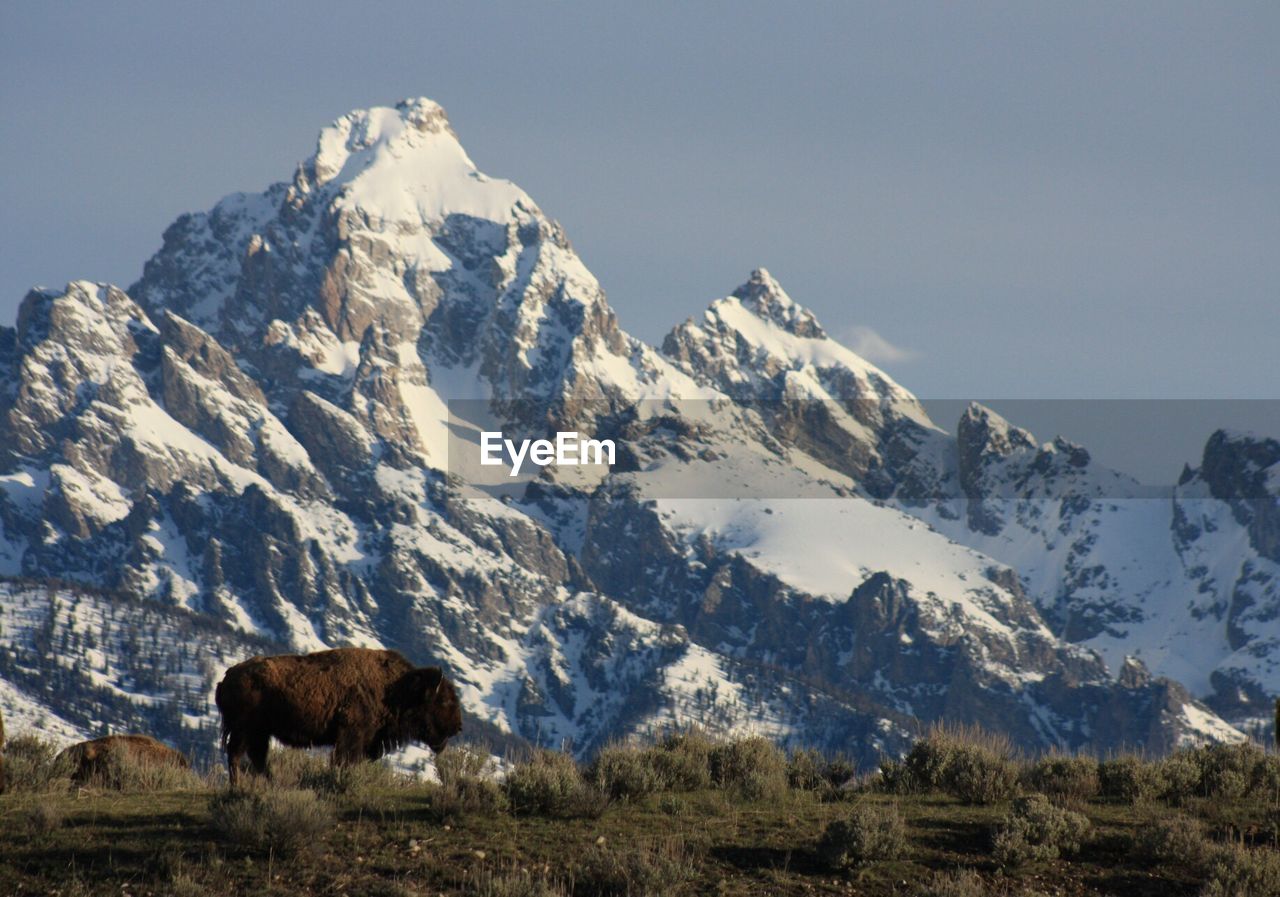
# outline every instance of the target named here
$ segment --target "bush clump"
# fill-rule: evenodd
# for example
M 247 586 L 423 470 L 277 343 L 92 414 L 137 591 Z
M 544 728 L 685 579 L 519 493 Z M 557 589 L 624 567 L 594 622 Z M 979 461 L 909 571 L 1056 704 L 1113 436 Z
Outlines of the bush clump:
M 1195 751 L 1181 750 L 1172 754 L 1159 763 L 1157 773 L 1161 783 L 1161 798 L 1176 806 L 1182 806 L 1199 794 L 1201 770 Z
M 594 786 L 615 799 L 632 800 L 663 789 L 665 783 L 653 760 L 654 752 L 644 751 L 634 746 L 618 744 L 602 748 L 589 767 L 586 778 Z
M 470 779 L 484 777 L 489 770 L 491 755 L 488 749 L 481 745 L 467 743 L 451 744 L 447 750 L 435 755 L 434 764 L 437 775 L 442 785 L 461 779 Z
M 1099 762 L 1098 771 L 1100 783 L 1100 792 L 1103 796 L 1116 799 L 1131 805 L 1153 800 L 1164 792 L 1164 785 L 1158 764 L 1146 761 L 1132 754 L 1124 754 Z
M 1214 847 L 1213 843 L 1208 840 L 1204 826 L 1200 821 L 1179 813 L 1152 820 L 1138 830 L 1132 851 L 1141 859 L 1152 864 L 1176 864 L 1198 870 L 1208 859 Z
M 661 779 L 666 789 L 683 792 L 701 790 L 712 786 L 710 758 L 716 743 L 702 731 L 694 730 L 667 734 L 655 745 L 646 751 L 646 758 Z
M 817 845 L 817 852 L 820 862 L 829 869 L 836 870 L 862 865 L 879 860 L 894 859 L 905 853 L 907 843 L 905 827 L 902 817 L 895 806 L 881 806 L 869 803 L 861 803 L 854 807 L 848 817 L 835 820 L 827 825 Z
M 787 760 L 787 780 L 790 788 L 802 791 L 822 791 L 830 784 L 826 774 L 827 766 L 825 759 L 816 749 L 802 749 L 791 752 Z
M 715 745 L 708 758 L 712 782 L 715 786 L 735 793 L 746 800 L 760 800 L 779 797 L 787 788 L 787 769 L 786 758 L 780 749 L 767 739 L 755 736 Z
M 227 791 L 214 796 L 210 801 L 209 811 L 211 827 L 226 841 L 248 849 L 274 852 L 279 855 L 293 855 L 313 844 L 334 825 L 334 810 L 313 791 L 297 789 L 282 789 L 259 792 Z
M 825 799 L 836 798 L 857 775 L 857 767 L 847 757 L 840 755 L 829 757 L 814 749 L 799 749 L 788 755 L 787 768 L 788 785 L 791 789 L 819 794 Z
M 1016 799 L 1011 812 L 996 832 L 993 843 L 995 860 L 1003 867 L 1015 867 L 1031 862 L 1051 860 L 1078 852 L 1090 828 L 1089 820 L 1083 815 L 1056 806 L 1043 795 L 1036 794 Z
M 489 770 L 491 755 L 483 746 L 464 743 L 454 746 L 435 756 L 435 768 L 441 783 L 432 791 L 432 807 L 437 816 L 444 819 L 468 815 L 481 815 L 490 816 L 506 811 L 509 802 L 504 788 L 486 774 Z
M 696 876 L 702 857 L 692 846 L 682 840 L 670 840 L 615 848 L 604 844 L 594 845 L 573 869 L 571 891 L 573 897 L 664 897 L 677 891 Z
M 329 758 L 317 752 L 301 749 L 273 747 L 268 754 L 268 768 L 270 776 L 270 783 L 273 788 L 287 790 L 305 788 L 304 782 L 315 784 L 323 781 L 328 772 L 330 765 Z
M 519 763 L 508 773 L 504 787 L 512 812 L 521 815 L 538 815 L 562 818 L 584 817 L 593 818 L 601 815 L 608 804 L 608 796 L 584 780 L 576 763 L 568 754 L 541 749 L 525 762 Z
M 916 742 L 892 776 L 896 790 L 907 792 L 926 792 L 943 790 L 948 772 L 961 748 L 961 741 L 945 728 L 935 727 L 929 734 Z
M 1237 744 L 1215 744 L 1197 748 L 1196 754 L 1201 769 L 1200 792 L 1203 796 L 1219 798 L 1225 800 L 1237 800 L 1249 792 L 1255 783 L 1255 772 L 1264 769 L 1265 753 L 1255 744 L 1246 742 Z
M 1018 766 L 1009 758 L 976 746 L 966 746 L 959 751 L 948 770 L 944 780 L 945 790 L 966 803 L 975 804 L 989 804 L 1011 799 L 1017 792 Z
M 71 767 L 67 761 L 58 759 L 59 747 L 53 742 L 34 734 L 26 733 L 9 738 L 5 749 L 4 757 L 7 790 L 14 792 L 37 793 L 64 790 L 70 786 Z
M 1238 844 L 1216 850 L 1200 897 L 1273 897 L 1280 892 L 1280 852 L 1270 848 L 1248 849 Z
M 319 794 L 352 799 L 366 799 L 374 794 L 406 786 L 410 780 L 385 763 L 376 761 L 367 761 L 344 766 L 334 766 L 326 764 L 319 768 L 306 770 L 299 778 L 298 787 L 315 791 Z
M 913 897 L 991 897 L 993 891 L 976 871 L 965 869 L 961 869 L 946 873 L 940 872 L 934 873 L 930 880 L 911 893 Z
M 1254 767 L 1252 775 L 1252 789 L 1261 797 L 1272 802 L 1280 801 L 1280 755 L 1266 754 L 1259 758 Z
M 508 808 L 508 799 L 503 788 L 493 780 L 477 777 L 459 777 L 437 786 L 432 793 L 432 808 L 440 819 L 450 819 L 467 815 L 486 816 L 490 817 L 505 812 Z
M 27 808 L 22 817 L 27 831 L 34 836 L 46 835 L 58 829 L 64 824 L 65 814 L 61 807 L 50 802 L 42 800 Z
M 989 733 L 975 727 L 953 727 L 935 726 L 927 735 L 916 742 L 901 763 L 890 761 L 881 764 L 881 788 L 892 793 L 922 793 L 932 791 L 944 791 L 967 803 L 985 804 L 1010 799 L 1017 791 L 1018 766 L 1011 758 L 1011 747 L 1007 738 Z
M 1079 756 L 1050 755 L 1035 762 L 1023 772 L 1023 780 L 1027 788 L 1059 801 L 1076 803 L 1088 801 L 1099 793 L 1100 787 L 1097 761 L 1091 758 Z

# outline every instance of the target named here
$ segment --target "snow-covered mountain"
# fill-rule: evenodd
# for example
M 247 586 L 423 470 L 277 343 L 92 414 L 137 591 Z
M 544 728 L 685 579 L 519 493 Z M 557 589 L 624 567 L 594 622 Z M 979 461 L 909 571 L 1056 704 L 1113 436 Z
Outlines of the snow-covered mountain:
M 42 707 L 78 731 L 143 724 L 186 745 L 212 744 L 211 688 L 227 664 L 256 651 L 381 644 L 448 666 L 472 718 L 492 737 L 571 744 L 582 753 L 617 735 L 691 721 L 844 750 L 866 761 L 903 747 L 922 724 L 945 717 L 1006 729 L 1027 747 L 1140 745 L 1158 751 L 1186 739 L 1242 737 L 1227 721 L 1250 721 L 1280 685 L 1271 672 L 1280 481 L 1276 443 L 1216 436 L 1171 503 L 1122 498 L 1122 480 L 1067 443 L 1044 444 L 976 406 L 950 436 L 901 385 L 839 344 L 764 271 L 668 336 L 660 352 L 627 335 L 564 234 L 518 187 L 477 172 L 436 103 L 418 100 L 350 113 L 326 128 L 293 179 L 179 219 L 129 290 L 84 281 L 26 296 L 15 329 L 0 328 L 0 574 L 24 579 L 0 587 L 0 667 L 7 709 Z M 474 408 L 507 433 L 538 436 L 563 428 L 618 440 L 622 457 L 607 476 L 549 467 L 504 499 L 469 487 L 459 463 L 459 433 Z

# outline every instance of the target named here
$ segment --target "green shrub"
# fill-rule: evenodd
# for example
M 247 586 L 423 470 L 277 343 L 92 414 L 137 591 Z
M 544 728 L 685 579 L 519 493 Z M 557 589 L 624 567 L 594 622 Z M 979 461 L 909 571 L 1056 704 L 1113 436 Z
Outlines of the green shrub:
M 915 743 L 902 762 L 900 771 L 896 769 L 894 779 L 896 788 L 903 791 L 925 792 L 944 790 L 945 776 L 960 750 L 961 742 L 946 729 L 934 728 L 929 734 Z
M 47 792 L 67 789 L 70 785 L 71 766 L 68 762 L 57 760 L 60 749 L 56 743 L 34 734 L 26 733 L 9 738 L 4 754 L 7 789 L 12 792 L 33 793 Z
M 212 829 L 225 840 L 242 847 L 288 856 L 314 845 L 334 825 L 334 814 L 330 805 L 320 799 L 316 793 L 310 790 L 284 789 L 259 792 L 241 791 L 227 791 L 214 796 L 210 801 L 209 812 Z
M 431 792 L 432 809 L 440 819 L 449 819 L 467 815 L 493 816 L 508 810 L 508 800 L 505 788 L 486 775 L 492 757 L 486 747 L 465 743 L 450 746 L 447 750 L 435 756 L 435 768 L 441 783 Z
M 1011 812 L 994 836 L 994 857 L 1002 867 L 1015 867 L 1030 862 L 1051 860 L 1078 852 L 1091 826 L 1086 816 L 1056 806 L 1042 795 L 1037 794 L 1016 799 Z
M 827 775 L 827 763 L 820 753 L 813 749 L 802 749 L 791 752 L 787 761 L 787 773 L 788 785 L 793 789 L 804 791 L 821 791 L 830 785 Z
M 1198 870 L 1207 860 L 1214 846 L 1207 838 L 1204 826 L 1200 821 L 1181 814 L 1173 814 L 1155 819 L 1143 825 L 1138 831 L 1134 841 L 1133 852 L 1141 859 L 1152 864 L 1174 864 Z
M 1097 760 L 1081 756 L 1052 755 L 1039 759 L 1024 771 L 1023 779 L 1027 788 L 1059 801 L 1072 802 L 1084 802 L 1098 795 L 1100 787 Z
M 1165 790 L 1158 764 L 1146 761 L 1134 755 L 1125 754 L 1102 761 L 1098 768 L 1101 795 L 1117 799 L 1129 805 L 1153 800 Z
M 562 818 L 583 817 L 594 818 L 602 814 L 608 804 L 608 796 L 597 788 L 585 782 L 575 761 L 568 754 L 538 749 L 528 761 L 519 763 L 508 773 L 504 786 L 512 812 L 522 815 L 539 815 Z
M 439 785 L 432 792 L 431 799 L 433 811 L 440 819 L 451 819 L 469 815 L 492 817 L 508 810 L 508 800 L 503 788 L 493 780 L 476 777 L 458 777 Z
M 1201 768 L 1194 751 L 1181 750 L 1172 754 L 1159 763 L 1157 773 L 1161 783 L 1161 798 L 1176 806 L 1182 806 L 1200 793 Z
M 40 800 L 27 808 L 23 814 L 23 823 L 28 833 L 34 836 L 46 835 L 58 829 L 64 824 L 65 814 L 62 807 L 47 800 Z
M 712 781 L 715 786 L 735 793 L 746 800 L 760 800 L 778 797 L 787 790 L 787 769 L 785 756 L 771 741 L 759 736 L 744 738 L 716 745 L 711 752 L 709 762 Z
M 1236 800 L 1244 796 L 1254 784 L 1255 770 L 1261 763 L 1265 756 L 1261 748 L 1251 743 L 1246 742 L 1238 744 L 1217 744 L 1200 747 L 1196 752 L 1201 768 L 1200 790 L 1203 795 L 1228 800 Z
M 896 793 L 916 793 L 941 790 L 970 803 L 990 803 L 1008 799 L 1016 792 L 1018 768 L 1011 758 L 1011 745 L 1007 738 L 987 732 L 977 727 L 956 727 L 934 726 L 928 735 L 917 741 L 900 764 L 890 762 L 881 764 L 881 789 Z
M 827 759 L 824 775 L 831 786 L 838 790 L 850 784 L 859 775 L 859 768 L 850 758 L 842 754 L 838 754 Z
M 878 765 L 878 777 L 873 782 L 873 787 L 877 790 L 887 794 L 907 795 L 921 792 L 926 790 L 909 770 L 905 762 L 886 757 L 881 759 Z
M 480 744 L 464 743 L 450 744 L 448 748 L 434 757 L 434 766 L 441 783 L 446 784 L 459 779 L 471 779 L 485 777 L 490 770 L 491 754 L 487 747 Z
M 1248 849 L 1237 844 L 1216 850 L 1200 897 L 1274 897 L 1280 893 L 1280 852 L 1270 848 Z
M 366 761 L 344 766 L 321 765 L 302 769 L 296 786 L 314 791 L 321 795 L 340 797 L 349 800 L 366 800 L 378 793 L 405 787 L 410 780 L 383 762 Z
M 936 872 L 929 881 L 910 892 L 912 897 L 990 897 L 994 892 L 987 884 L 980 875 L 972 870 L 962 869 L 946 873 Z
M 827 825 L 817 845 L 818 858 L 823 865 L 833 870 L 862 865 L 878 860 L 895 859 L 905 852 L 907 844 L 905 825 L 896 807 L 864 803 L 857 804 L 846 818 L 834 820 Z
M 1252 777 L 1252 790 L 1259 797 L 1272 802 L 1280 801 L 1280 755 L 1266 754 L 1260 758 L 1255 765 Z
M 711 787 L 710 757 L 716 743 L 701 731 L 693 730 L 684 732 L 668 734 L 646 752 L 646 758 L 663 782 L 665 788 L 675 791 L 694 791 Z
M 610 745 L 601 749 L 588 769 L 587 780 L 596 787 L 615 799 L 630 800 L 661 790 L 665 783 L 652 760 L 653 752 L 626 745 Z
M 270 786 L 278 789 L 289 790 L 307 787 L 302 782 L 317 783 L 323 781 L 330 767 L 330 759 L 321 753 L 300 749 L 273 747 L 268 754 L 268 767 L 270 774 Z M 263 787 L 262 783 L 254 777 L 249 777 L 250 787 Z
M 572 869 L 571 890 L 573 897 L 665 897 L 677 891 L 697 875 L 703 857 L 682 838 L 653 843 L 614 847 L 602 844 L 594 845 Z
M 658 800 L 658 809 L 662 812 L 670 816 L 678 817 L 687 815 L 690 811 L 690 805 L 687 799 L 673 794 L 665 794 Z
M 944 776 L 944 789 L 967 804 L 989 804 L 1008 800 L 1016 794 L 1019 774 L 1017 765 L 1008 758 L 977 746 L 962 746 L 953 759 Z

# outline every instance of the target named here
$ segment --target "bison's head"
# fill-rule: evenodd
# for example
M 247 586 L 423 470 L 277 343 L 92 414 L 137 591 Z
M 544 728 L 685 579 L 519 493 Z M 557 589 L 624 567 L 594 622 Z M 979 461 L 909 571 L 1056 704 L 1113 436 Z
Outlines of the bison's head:
M 427 744 L 436 753 L 442 751 L 449 738 L 461 731 L 462 725 L 461 709 L 454 686 L 444 676 L 439 667 L 426 667 L 412 670 L 400 678 L 389 691 L 387 699 L 400 722 L 402 735 Z

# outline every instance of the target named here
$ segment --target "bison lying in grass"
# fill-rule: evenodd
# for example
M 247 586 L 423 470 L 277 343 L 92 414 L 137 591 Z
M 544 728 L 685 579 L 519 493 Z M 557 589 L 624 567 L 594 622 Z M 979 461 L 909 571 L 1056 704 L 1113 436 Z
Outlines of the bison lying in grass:
M 190 763 L 187 757 L 180 752 L 146 735 L 126 734 L 107 736 L 73 745 L 61 752 L 57 758 L 57 763 L 71 770 L 72 782 L 83 783 L 101 777 L 113 754 L 121 756 L 140 766 L 173 766 L 189 770 Z
M 257 773 L 266 774 L 270 738 L 292 747 L 333 746 L 332 764 L 348 765 L 363 759 L 375 760 L 411 741 L 425 742 L 435 753 L 443 749 L 448 739 L 462 730 L 461 712 L 455 689 L 438 667 L 416 668 L 396 651 L 356 648 L 343 648 L 310 654 L 255 657 L 229 669 L 216 689 L 215 699 L 222 716 L 223 739 L 232 786 L 238 782 L 241 759 L 246 755 Z

